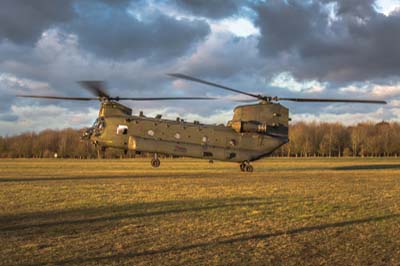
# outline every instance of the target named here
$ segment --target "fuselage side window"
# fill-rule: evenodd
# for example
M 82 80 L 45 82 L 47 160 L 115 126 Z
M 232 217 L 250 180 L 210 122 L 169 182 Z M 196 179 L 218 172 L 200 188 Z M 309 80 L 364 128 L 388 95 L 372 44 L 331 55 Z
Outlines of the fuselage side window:
M 126 135 L 128 132 L 128 126 L 124 125 L 118 125 L 117 130 L 117 135 Z
M 210 152 L 203 152 L 203 157 L 211 157 L 214 155 Z

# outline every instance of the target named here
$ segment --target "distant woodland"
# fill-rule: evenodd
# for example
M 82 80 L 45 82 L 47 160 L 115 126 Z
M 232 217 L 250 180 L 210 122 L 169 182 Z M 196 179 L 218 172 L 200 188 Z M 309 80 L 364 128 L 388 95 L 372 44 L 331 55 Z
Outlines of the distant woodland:
M 363 157 L 400 156 L 400 124 L 383 122 L 377 124 L 373 123 L 361 123 L 354 126 L 347 126 L 337 123 L 308 123 L 300 122 L 291 125 L 289 132 L 290 142 L 276 151 L 273 156 L 298 157 L 313 157 L 317 156 L 326 157 L 359 156 Z M 97 149 L 88 142 L 79 140 L 83 130 L 69 129 L 62 130 L 45 130 L 39 133 L 25 133 L 15 136 L 0 137 L 0 158 L 53 158 L 56 153 L 58 158 L 97 158 L 99 155 Z M 131 152 L 126 155 L 119 151 L 113 150 L 107 150 L 105 157 L 112 158 L 133 157 L 138 155 Z

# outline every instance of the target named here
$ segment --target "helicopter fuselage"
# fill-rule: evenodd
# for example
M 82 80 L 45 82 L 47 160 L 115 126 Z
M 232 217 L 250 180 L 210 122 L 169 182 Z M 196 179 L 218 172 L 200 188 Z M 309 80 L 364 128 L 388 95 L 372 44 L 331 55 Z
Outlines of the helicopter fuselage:
M 138 152 L 144 152 L 215 160 L 237 162 L 249 162 L 267 156 L 284 144 L 288 142 L 287 127 L 287 109 L 279 104 L 260 104 L 240 106 L 235 109 L 233 120 L 226 125 L 208 125 L 197 122 L 187 122 L 181 119 L 171 120 L 163 119 L 159 116 L 150 118 L 143 115 L 135 116 L 131 115 L 131 109 L 119 103 L 110 101 L 102 103 L 98 118 L 94 126 L 90 129 L 90 139 L 97 145 L 103 148 L 114 148 L 126 151 L 131 150 Z M 260 108 L 270 112 L 259 113 Z M 253 121 L 251 113 L 255 116 Z

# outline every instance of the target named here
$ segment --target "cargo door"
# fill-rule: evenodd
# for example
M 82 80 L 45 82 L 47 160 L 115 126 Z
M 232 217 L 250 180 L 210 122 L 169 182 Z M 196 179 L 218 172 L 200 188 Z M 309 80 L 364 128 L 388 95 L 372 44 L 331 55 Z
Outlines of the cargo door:
M 225 159 L 228 160 L 235 160 L 237 156 L 237 147 L 239 143 L 239 139 L 238 137 L 228 136 L 225 140 Z

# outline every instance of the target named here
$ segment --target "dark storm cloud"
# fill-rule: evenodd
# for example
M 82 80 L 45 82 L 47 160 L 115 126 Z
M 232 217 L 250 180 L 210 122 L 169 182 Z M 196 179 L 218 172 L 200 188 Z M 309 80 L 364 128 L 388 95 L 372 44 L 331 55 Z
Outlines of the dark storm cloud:
M 370 16 L 376 14 L 375 7 L 374 9 L 375 1 L 376 0 L 325 0 L 325 3 L 337 3 L 337 14 L 342 15 L 349 15 L 353 16 L 362 17 Z
M 291 0 L 287 1 L 270 1 L 266 3 L 256 5 L 254 9 L 258 16 L 255 21 L 261 32 L 259 47 L 260 52 L 269 60 L 268 69 L 272 73 L 279 73 L 283 71 L 290 71 L 297 79 L 315 79 L 334 82 L 348 82 L 383 78 L 398 75 L 400 68 L 400 52 L 398 48 L 400 43 L 400 12 L 393 13 L 388 16 L 378 13 L 373 6 L 375 1 L 369 0 L 312 1 L 307 3 L 303 1 Z M 335 16 L 329 15 L 332 10 Z
M 22 44 L 31 44 L 36 42 L 44 31 L 53 26 L 68 21 L 75 15 L 70 0 L 57 1 L 51 0 L 37 0 L 33 1 L 29 0 L 2 0 L 0 8 L 0 40 L 8 40 L 15 43 Z
M 226 95 L 225 92 L 197 84 L 182 83 L 168 78 L 164 73 L 179 71 L 247 91 L 271 95 L 305 97 L 305 91 L 298 92 L 280 87 L 270 87 L 270 81 L 266 76 L 288 71 L 301 81 L 305 79 L 317 79 L 323 81 L 328 89 L 311 95 L 337 97 L 337 83 L 352 85 L 358 80 L 361 87 L 369 82 L 373 85 L 377 80 L 395 84 L 399 79 L 386 77 L 399 74 L 400 13 L 394 13 L 387 17 L 376 12 L 373 0 L 335 0 L 303 1 L 297 0 L 239 1 L 139 0 L 72 0 L 60 1 L 48 0 L 20 1 L 2 0 L 0 7 L 0 95 L 5 96 L 0 99 L 0 134 L 17 129 L 22 126 L 15 122 L 15 129 L 4 130 L 5 121 L 12 121 L 26 107 L 26 121 L 46 121 L 36 110 L 45 110 L 50 104 L 65 109 L 66 116 L 53 124 L 59 127 L 82 125 L 64 120 L 76 111 L 86 116 L 87 107 L 98 108 L 98 103 L 35 100 L 14 98 L 16 93 L 76 96 L 90 96 L 88 92 L 81 89 L 74 81 L 91 79 L 108 81 L 110 94 L 129 97 L 164 96 L 204 96 Z M 168 110 L 186 115 L 191 112 L 206 116 L 231 110 L 236 103 L 215 101 L 206 103 L 198 102 L 123 102 L 137 111 L 142 110 Z M 243 17 L 253 21 L 261 33 L 245 37 L 236 36 L 226 24 Z M 292 103 L 295 112 L 334 113 L 321 104 L 312 106 Z M 345 92 L 343 97 L 355 95 Z
M 225 1 L 215 0 L 209 0 L 205 1 L 201 0 L 173 0 L 170 2 L 175 2 L 176 5 L 183 10 L 188 12 L 195 16 L 201 16 L 210 18 L 215 19 L 219 19 L 228 17 L 238 12 L 240 8 L 244 1 L 236 0 L 229 0 Z
M 214 34 L 209 37 L 204 45 L 199 48 L 194 55 L 182 62 L 174 72 L 185 72 L 195 76 L 211 78 L 224 78 L 230 80 L 241 73 L 247 76 L 263 66 L 263 61 L 259 59 L 257 51 L 257 38 L 254 36 L 250 36 L 245 38 L 233 36 L 231 33 L 223 32 L 225 33 Z M 240 58 L 237 57 L 241 54 Z
M 118 1 L 105 0 L 89 1 L 55 1 L 37 0 L 34 4 L 29 1 L 8 1 L 1 4 L 0 15 L 0 73 L 8 73 L 4 77 L 0 76 L 0 91 L 3 96 L 0 100 L 0 120 L 9 120 L 12 105 L 34 104 L 40 106 L 54 104 L 80 110 L 88 106 L 97 107 L 97 103 L 88 103 L 19 99 L 14 96 L 18 93 L 76 96 L 90 96 L 74 82 L 83 79 L 106 80 L 110 81 L 110 93 L 129 96 L 151 94 L 146 96 L 167 94 L 165 85 L 169 84 L 166 77 L 153 78 L 163 65 L 168 69 L 168 62 L 173 64 L 175 59 L 187 53 L 195 44 L 209 34 L 210 28 L 203 20 L 178 20 L 155 11 L 146 13 L 147 2 L 122 0 Z M 40 81 L 48 84 L 49 89 L 32 89 L 32 82 Z M 143 20 L 139 20 L 127 10 L 136 11 L 143 16 Z M 141 63 L 134 63 L 137 58 L 147 59 L 141 68 Z
M 199 20 L 191 20 L 183 19 L 179 20 L 156 11 L 145 14 L 144 18 L 138 18 L 127 11 L 128 6 L 119 5 L 117 6 L 110 6 L 103 3 L 97 3 L 90 5 L 84 5 L 82 10 L 79 11 L 80 15 L 70 24 L 66 26 L 66 29 L 76 34 L 82 47 L 98 56 L 121 60 L 132 60 L 140 58 L 147 58 L 163 60 L 181 56 L 193 47 L 194 44 L 204 39 L 210 32 L 210 28 L 206 22 Z M 135 4 L 134 9 L 138 6 L 140 4 Z
M 183 55 L 199 41 L 209 34 L 210 30 L 208 24 L 200 20 L 177 19 L 155 11 L 146 13 L 141 9 L 145 9 L 148 3 L 144 1 L 131 1 L 125 0 L 113 1 L 109 0 L 83 1 L 68 0 L 64 1 L 44 0 L 33 1 L 11 0 L 4 0 L 1 5 L 0 12 L 0 41 L 6 41 L 32 47 L 41 36 L 43 32 L 51 28 L 58 28 L 72 34 L 76 34 L 82 47 L 98 56 L 121 60 L 129 60 L 148 57 L 159 59 L 167 59 Z M 131 10 L 136 11 L 137 8 L 139 13 L 145 13 L 142 21 L 127 11 Z
M 282 52 L 289 52 L 293 49 L 296 49 L 299 43 L 303 43 L 312 38 L 315 31 L 319 32 L 321 27 L 326 23 L 320 13 L 320 6 L 317 4 L 312 4 L 305 6 L 301 1 L 293 1 L 289 4 L 286 4 L 282 1 L 272 1 L 267 4 L 259 5 L 256 9 L 258 16 L 256 23 L 261 28 L 261 36 L 259 46 L 261 52 L 268 56 L 272 55 L 276 55 Z

